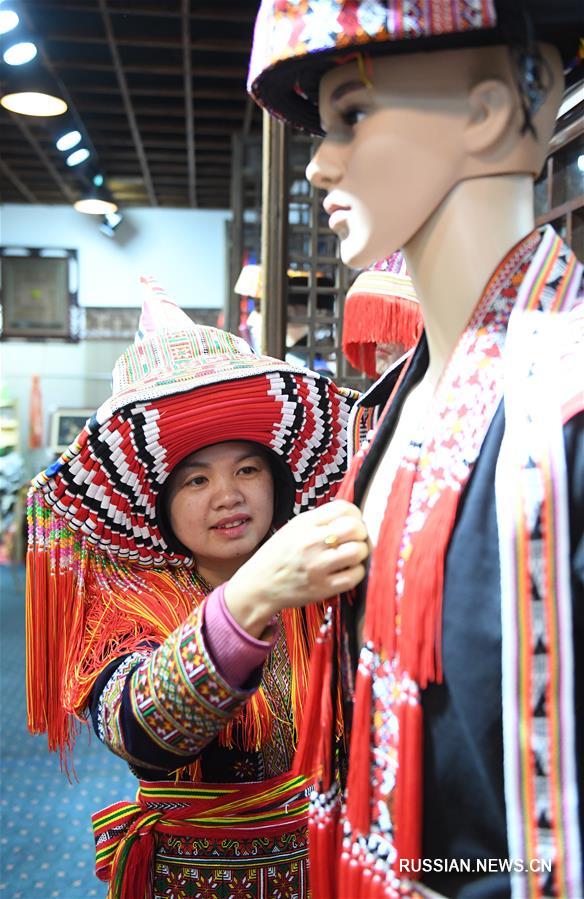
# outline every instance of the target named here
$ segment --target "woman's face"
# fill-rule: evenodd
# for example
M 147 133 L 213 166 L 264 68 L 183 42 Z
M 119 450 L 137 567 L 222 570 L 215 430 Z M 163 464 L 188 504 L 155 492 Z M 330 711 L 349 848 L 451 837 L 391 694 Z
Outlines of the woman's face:
M 194 453 L 181 462 L 173 471 L 169 483 L 169 518 L 174 535 L 194 554 L 199 572 L 215 586 L 228 579 L 251 557 L 270 529 L 274 511 L 274 485 L 270 467 L 266 457 L 254 444 L 246 442 L 228 442 L 207 447 Z
M 460 173 L 460 130 L 464 121 L 464 86 L 457 84 L 450 65 L 441 65 L 442 53 L 378 57 L 372 60 L 371 86 L 365 86 L 354 61 L 325 72 L 320 84 L 319 111 L 326 136 L 307 168 L 307 177 L 314 186 L 327 192 L 323 207 L 329 216 L 329 227 L 339 236 L 342 261 L 354 267 L 364 267 L 404 247 L 428 219 L 456 182 Z

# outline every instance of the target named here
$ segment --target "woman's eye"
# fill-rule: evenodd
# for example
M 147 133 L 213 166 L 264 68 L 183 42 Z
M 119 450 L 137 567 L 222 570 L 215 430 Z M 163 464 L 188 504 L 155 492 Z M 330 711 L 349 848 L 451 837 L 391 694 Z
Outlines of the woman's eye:
M 356 108 L 350 108 L 341 112 L 341 118 L 344 124 L 353 127 L 358 124 L 364 118 L 366 114 L 363 109 L 355 107 Z
M 252 474 L 258 471 L 258 467 L 251 465 L 247 466 L 243 466 L 243 467 L 239 469 L 240 473 L 247 475 Z
M 201 486 L 205 483 L 207 479 L 203 476 L 199 476 L 195 476 L 191 478 L 188 482 L 189 485 L 200 486 Z

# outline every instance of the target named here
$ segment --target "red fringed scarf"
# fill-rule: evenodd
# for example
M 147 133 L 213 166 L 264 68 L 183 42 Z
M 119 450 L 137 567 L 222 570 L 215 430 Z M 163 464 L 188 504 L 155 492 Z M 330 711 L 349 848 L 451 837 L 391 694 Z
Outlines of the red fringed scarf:
M 315 898 L 342 896 L 353 899 L 404 895 L 404 885 L 399 874 L 399 859 L 416 860 L 420 858 L 422 814 L 422 714 L 419 689 L 442 680 L 441 638 L 444 565 L 460 499 L 502 395 L 502 354 L 509 316 L 542 235 L 533 231 L 510 252 L 490 280 L 440 380 L 431 412 L 418 435 L 409 445 L 394 480 L 369 573 L 362 648 L 357 669 L 343 833 L 339 832 L 339 803 L 331 753 L 330 722 L 331 686 L 322 680 L 333 667 L 340 634 L 340 618 L 338 602 L 315 648 L 313 664 L 320 677 L 311 676 L 311 689 L 294 770 L 317 772 L 320 781 L 311 805 L 311 873 Z M 355 480 L 368 450 L 358 452 L 338 496 L 352 500 Z M 528 300 L 536 304 L 546 279 Z

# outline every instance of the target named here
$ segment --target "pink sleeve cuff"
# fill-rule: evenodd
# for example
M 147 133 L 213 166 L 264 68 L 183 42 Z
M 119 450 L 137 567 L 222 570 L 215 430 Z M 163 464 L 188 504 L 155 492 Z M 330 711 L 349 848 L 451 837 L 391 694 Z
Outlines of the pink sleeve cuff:
M 231 615 L 226 605 L 224 597 L 224 585 L 220 585 L 206 599 L 203 621 L 206 647 L 213 663 L 225 681 L 232 687 L 238 689 L 248 680 L 253 671 L 262 666 L 267 656 L 273 647 L 277 634 L 277 628 L 273 632 L 273 637 L 269 641 L 257 640 L 240 627 Z

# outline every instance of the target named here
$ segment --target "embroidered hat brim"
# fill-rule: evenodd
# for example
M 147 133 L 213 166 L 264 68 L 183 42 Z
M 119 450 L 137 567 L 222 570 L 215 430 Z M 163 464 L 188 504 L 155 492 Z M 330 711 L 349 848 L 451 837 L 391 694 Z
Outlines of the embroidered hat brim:
M 323 134 L 318 111 L 318 89 L 323 74 L 335 65 L 353 58 L 360 52 L 373 56 L 508 43 L 510 39 L 509 26 L 501 25 L 502 21 L 518 16 L 517 5 L 509 0 L 432 0 L 428 3 L 416 4 L 402 0 L 390 3 L 379 0 L 331 0 L 300 3 L 295 0 L 263 0 L 256 21 L 253 46 L 248 75 L 248 90 L 258 104 L 276 117 L 313 134 Z M 526 0 L 524 5 L 531 16 L 536 38 L 557 45 L 566 63 L 578 52 L 578 37 L 584 30 L 584 13 L 581 0 Z
M 31 496 L 82 538 L 88 546 L 146 566 L 191 564 L 192 560 L 170 546 L 160 528 L 157 501 L 171 470 L 185 457 L 208 445 L 230 441 L 252 441 L 269 449 L 285 464 L 292 478 L 295 512 L 310 508 L 330 497 L 346 468 L 346 426 L 356 392 L 337 387 L 327 377 L 270 357 L 257 355 L 241 338 L 215 328 L 196 325 L 151 280 L 143 279 L 148 291 L 136 340 L 115 363 L 111 394 L 61 457 L 33 480 Z M 160 326 L 170 321 L 171 329 Z

